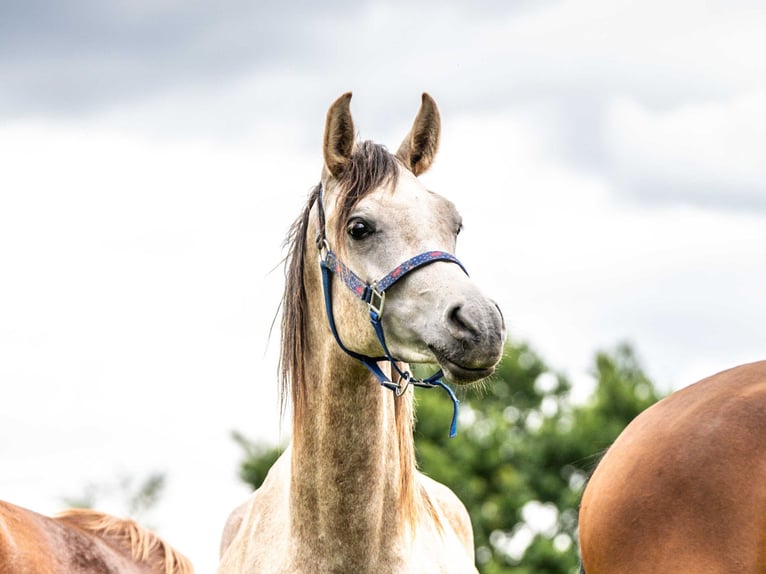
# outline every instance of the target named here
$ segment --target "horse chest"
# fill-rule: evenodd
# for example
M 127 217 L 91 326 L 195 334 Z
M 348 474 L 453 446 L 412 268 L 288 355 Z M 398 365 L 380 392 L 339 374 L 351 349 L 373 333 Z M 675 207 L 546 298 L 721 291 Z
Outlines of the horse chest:
M 278 574 L 457 574 L 472 574 L 478 572 L 463 550 L 442 545 L 424 545 L 416 541 L 410 544 L 402 543 L 396 551 L 372 559 L 354 551 L 331 554 L 306 552 L 307 546 L 303 541 L 293 540 L 279 542 L 272 535 L 264 538 L 272 544 L 262 544 L 256 539 L 250 539 L 247 546 L 226 555 L 219 570 L 219 574 L 247 573 Z
M 277 487 L 258 491 L 252 498 L 240 529 L 224 555 L 218 573 L 223 574 L 328 574 L 363 573 L 386 574 L 456 574 L 477 572 L 472 560 L 448 524 L 440 533 L 429 523 L 419 525 L 414 536 L 403 532 L 374 546 L 363 537 L 352 539 L 331 538 L 330 534 L 318 531 L 295 531 L 287 518 L 289 505 L 288 493 Z M 289 481 L 271 481 L 268 487 L 289 483 Z

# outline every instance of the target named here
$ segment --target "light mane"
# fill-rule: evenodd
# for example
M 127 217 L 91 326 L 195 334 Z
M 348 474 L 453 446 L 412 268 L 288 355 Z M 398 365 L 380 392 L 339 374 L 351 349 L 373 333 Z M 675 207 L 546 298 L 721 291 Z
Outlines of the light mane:
M 55 519 L 65 524 L 102 538 L 111 545 L 129 553 L 132 559 L 147 565 L 159 573 L 168 574 L 194 574 L 194 569 L 189 560 L 154 533 L 146 529 L 129 519 L 122 519 L 90 509 L 69 509 L 57 515 Z
M 417 463 L 413 436 L 415 420 L 413 395 L 411 393 L 394 397 L 396 428 L 399 448 L 400 470 L 400 495 L 401 509 L 406 523 L 412 526 L 416 524 L 421 513 L 426 514 L 439 531 L 443 532 L 443 525 L 434 503 L 425 487 L 417 481 Z M 401 363 L 399 367 L 407 367 Z

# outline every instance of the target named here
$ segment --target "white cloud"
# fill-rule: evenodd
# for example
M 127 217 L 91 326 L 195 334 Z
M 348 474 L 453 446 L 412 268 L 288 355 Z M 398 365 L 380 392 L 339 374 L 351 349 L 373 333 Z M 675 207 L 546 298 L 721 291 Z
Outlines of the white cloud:
M 766 91 L 754 93 L 747 93 L 725 102 L 692 103 L 665 111 L 653 111 L 632 100 L 620 99 L 613 102 L 607 113 L 606 137 L 612 169 L 617 182 L 636 195 L 662 201 L 682 201 L 723 206 L 766 208 L 766 163 L 763 159 L 763 151 L 766 147 Z
M 659 95 L 664 101 L 677 95 L 696 96 L 706 93 L 746 89 L 761 85 L 766 67 L 756 48 L 763 45 L 762 28 L 766 12 L 758 5 L 718 1 L 702 4 L 689 0 L 668 3 L 655 0 L 639 3 L 623 0 L 608 3 L 598 0 L 565 0 L 505 21 L 494 21 L 493 43 L 497 48 L 517 56 L 508 62 L 510 74 L 519 69 L 526 72 L 526 81 L 535 78 L 561 86 L 578 84 L 599 89 L 602 96 L 627 91 L 649 99 Z

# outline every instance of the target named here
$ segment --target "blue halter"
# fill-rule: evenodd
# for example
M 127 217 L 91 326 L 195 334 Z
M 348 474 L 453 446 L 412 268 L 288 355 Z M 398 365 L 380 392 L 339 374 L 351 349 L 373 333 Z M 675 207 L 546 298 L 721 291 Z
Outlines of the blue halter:
M 445 261 L 457 264 L 467 275 L 466 270 L 456 257 L 443 251 L 428 251 L 407 260 L 378 281 L 371 283 L 367 283 L 340 261 L 330 247 L 325 235 L 325 218 L 321 183 L 318 194 L 319 231 L 317 237 L 317 246 L 320 252 L 320 264 L 322 275 L 325 306 L 330 329 L 339 347 L 350 356 L 360 361 L 376 378 L 382 386 L 401 396 L 410 385 L 423 388 L 442 388 L 449 396 L 453 403 L 453 413 L 449 435 L 451 439 L 457 435 L 458 400 L 451 388 L 442 381 L 443 373 L 441 369 L 427 378 L 417 380 L 410 372 L 400 368 L 399 361 L 392 356 L 386 343 L 382 323 L 382 317 L 386 291 L 406 274 L 436 261 Z M 337 275 L 354 294 L 368 305 L 371 323 L 385 356 L 372 357 L 352 351 L 344 345 L 339 335 L 335 324 L 332 304 L 331 283 L 333 273 Z M 387 360 L 400 379 L 395 383 L 383 372 L 377 363 Z

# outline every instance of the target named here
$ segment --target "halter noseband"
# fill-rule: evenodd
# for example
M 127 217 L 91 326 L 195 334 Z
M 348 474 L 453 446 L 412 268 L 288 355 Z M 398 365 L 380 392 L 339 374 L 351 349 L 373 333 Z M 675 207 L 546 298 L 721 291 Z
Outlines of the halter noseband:
M 385 300 L 386 291 L 406 274 L 436 261 L 445 261 L 457 264 L 467 275 L 465 268 L 455 256 L 442 251 L 427 251 L 407 260 L 378 281 L 367 283 L 344 264 L 330 248 L 325 232 L 325 216 L 323 200 L 323 188 L 320 182 L 317 199 L 318 221 L 317 247 L 319 251 L 326 311 L 330 329 L 339 347 L 350 356 L 360 361 L 376 378 L 382 386 L 401 396 L 410 385 L 423 388 L 432 388 L 439 387 L 446 391 L 453 403 L 453 413 L 449 435 L 452 439 L 457 433 L 458 400 L 451 388 L 442 381 L 443 373 L 441 369 L 427 378 L 417 380 L 410 372 L 400 368 L 399 361 L 392 356 L 386 344 L 382 323 L 382 316 Z M 332 304 L 331 285 L 332 274 L 336 274 L 354 294 L 368 305 L 371 323 L 385 356 L 372 357 L 355 352 L 347 348 L 341 340 L 335 324 Z M 377 363 L 387 360 L 400 379 L 395 383 L 383 372 Z

